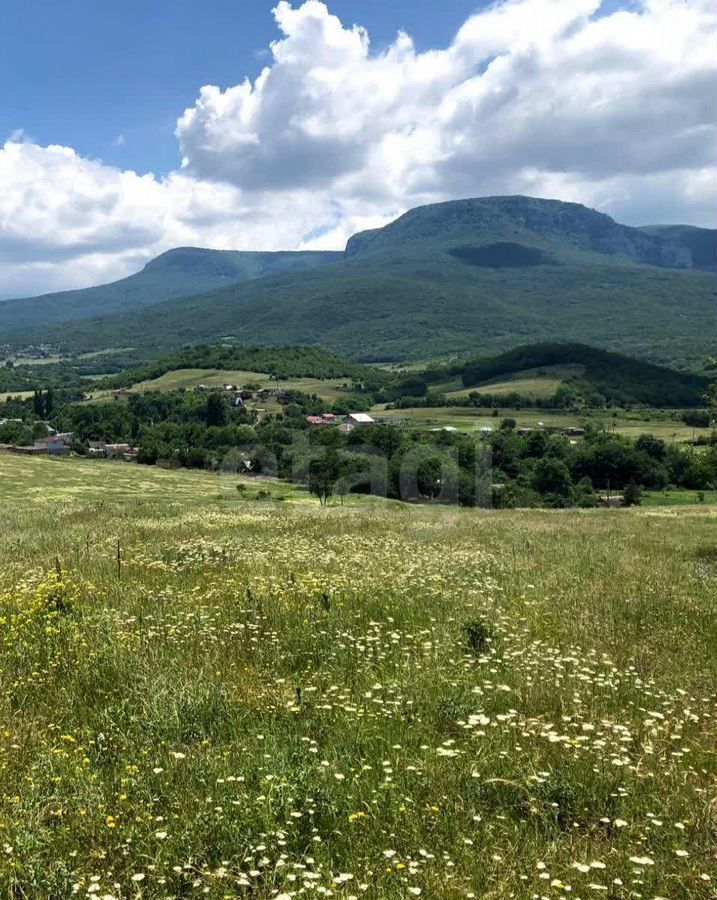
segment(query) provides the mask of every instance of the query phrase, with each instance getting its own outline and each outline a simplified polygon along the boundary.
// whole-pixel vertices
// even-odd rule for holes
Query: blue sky
[[[122,167],[164,173],[179,165],[179,151],[173,133],[177,117],[194,102],[200,85],[231,86],[246,76],[254,78],[269,60],[268,46],[278,36],[271,12],[273,0],[89,0],[11,0],[3,11],[0,32],[0,138],[20,129],[41,144],[58,143],[74,147],[80,153]],[[347,24],[356,22],[369,30],[373,52],[393,41],[399,28],[409,31],[420,50],[447,45],[466,18],[483,4],[478,0],[360,0],[335,0],[329,8]],[[114,144],[119,134],[125,137],[120,146]]]
[[[174,246],[204,246],[225,249],[340,249],[356,230],[379,227],[414,206],[456,198],[518,193],[584,203],[629,225],[678,222],[714,227],[717,223],[717,125],[714,102],[717,79],[717,6],[713,0],[426,0],[72,0],[6,0],[0,19],[0,297],[29,295],[113,280],[138,270],[147,260]]]

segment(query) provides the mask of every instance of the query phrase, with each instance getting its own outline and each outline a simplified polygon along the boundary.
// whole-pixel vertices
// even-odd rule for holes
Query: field
[[[0,456],[2,520],[0,811],[0,894],[18,898],[285,898],[307,896],[387,898],[632,897],[706,898],[714,897],[714,729],[717,556],[714,509],[693,507],[669,510],[486,513],[393,505],[319,506],[242,500],[231,478],[115,464]]]
[[[137,392],[148,391],[170,391],[182,389],[190,390],[200,384],[204,384],[213,387],[229,384],[243,385],[247,383],[254,383],[265,387],[282,390],[296,390],[311,394],[316,394],[326,400],[334,400],[347,391],[342,391],[342,379],[324,380],[312,378],[300,378],[277,380],[265,373],[241,370],[196,369],[181,369],[168,372],[158,378],[138,383],[131,388]],[[97,392],[93,395],[95,399],[110,395],[109,391]]]
[[[8,392],[0,392],[0,402],[4,402],[10,398],[25,399],[33,396],[33,391],[12,391]]]
[[[432,386],[431,393],[443,392],[450,398],[465,397],[474,392],[499,396],[517,392],[524,396],[535,398],[545,398],[553,396],[559,387],[569,378],[581,376],[584,372],[584,367],[576,365],[555,365],[542,367],[538,369],[527,369],[510,375],[497,377],[486,381],[478,386],[464,387],[461,379]]]
[[[403,417],[413,426],[426,427],[451,425],[463,431],[471,431],[483,427],[498,428],[502,419],[506,417],[515,419],[518,427],[535,427],[540,421],[550,427],[562,428],[572,425],[584,425],[588,423],[633,438],[647,432],[651,433],[668,442],[683,442],[711,433],[709,428],[696,428],[666,419],[659,414],[654,418],[649,414],[627,418],[623,413],[614,418],[610,414],[600,411],[589,413],[554,412],[536,409],[498,409],[495,417],[490,410],[474,407],[446,407],[424,408],[417,407],[392,411],[391,415]],[[377,407],[375,411],[383,411],[383,407]]]
[[[659,506],[668,507],[677,506],[694,505],[703,503],[708,504],[717,504],[717,491],[705,491],[701,492],[693,490],[667,490],[663,491],[645,491],[642,498],[642,505],[647,506]],[[700,499],[700,495],[703,495],[703,500]]]

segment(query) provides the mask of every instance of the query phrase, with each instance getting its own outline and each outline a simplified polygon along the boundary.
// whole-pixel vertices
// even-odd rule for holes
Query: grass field
[[[5,402],[9,398],[25,399],[33,396],[33,391],[12,391],[8,392],[0,392],[0,402]]]
[[[584,367],[576,365],[555,365],[534,369],[527,369],[512,375],[498,377],[484,382],[478,386],[464,388],[459,378],[458,384],[446,384],[440,387],[449,398],[467,397],[472,392],[501,396],[516,392],[524,396],[535,398],[547,398],[553,396],[557,390],[568,378],[581,376],[584,372]]]
[[[346,391],[342,389],[343,379],[324,380],[312,378],[297,378],[276,381],[265,373],[241,370],[189,369],[181,369],[168,372],[158,378],[137,383],[132,389],[138,392],[147,391],[170,391],[182,389],[190,390],[200,384],[204,384],[213,387],[229,384],[243,385],[249,383],[257,383],[264,387],[283,390],[296,390],[311,394],[316,394],[326,400],[334,400]],[[92,395],[94,399],[111,395],[110,391],[99,391]]]
[[[232,478],[127,465],[0,456],[0,705],[0,896],[11,898],[277,898],[309,896],[388,898],[658,898],[707,900],[715,895],[715,705],[717,682],[717,511],[706,507],[570,512],[485,512],[378,504],[322,508],[307,502],[261,504],[240,499]]]
[[[705,491],[701,492],[693,490],[667,490],[663,491],[645,491],[642,498],[642,505],[651,507],[660,506],[664,507],[679,506],[688,506],[698,505],[702,503],[709,504],[717,504],[717,491]],[[703,495],[703,500],[700,499],[700,495]]]
[[[463,431],[471,431],[483,427],[499,428],[502,418],[514,418],[519,427],[535,427],[540,421],[550,427],[563,428],[570,425],[584,425],[588,423],[634,438],[648,431],[668,442],[684,442],[710,433],[710,428],[697,428],[661,418],[652,418],[648,415],[631,418],[621,415],[615,418],[605,412],[585,413],[553,412],[536,409],[498,409],[497,416],[493,416],[491,411],[481,408],[451,407],[421,408],[417,407],[392,411],[392,415],[403,417],[414,426],[421,427],[452,425]],[[384,407],[376,407],[376,411],[382,411]]]

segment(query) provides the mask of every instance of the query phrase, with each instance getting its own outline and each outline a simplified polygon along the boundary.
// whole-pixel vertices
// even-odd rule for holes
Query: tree
[[[309,491],[318,498],[321,505],[325,506],[336,489],[337,483],[340,473],[340,460],[337,452],[331,449],[324,456],[310,461],[308,468],[308,483]]]
[[[223,400],[219,394],[212,394],[207,398],[206,415],[206,423],[208,427],[215,426],[221,426],[225,424],[226,420],[226,413]]]
[[[711,424],[717,424],[717,383],[713,383],[709,385],[705,398],[709,406],[711,414]],[[708,371],[717,372],[717,358],[709,357],[706,363],[706,367]]]
[[[532,484],[535,490],[542,494],[553,494],[564,498],[569,495],[572,485],[572,480],[567,466],[562,460],[551,457],[544,457],[538,461],[533,472]]]
[[[643,433],[637,439],[635,444],[636,450],[642,450],[654,459],[661,461],[666,457],[667,449],[665,442],[651,434],[647,433]]]

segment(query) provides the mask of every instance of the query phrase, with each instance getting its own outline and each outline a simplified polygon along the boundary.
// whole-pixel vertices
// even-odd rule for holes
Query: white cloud
[[[318,0],[295,7],[282,0],[273,11],[281,33],[260,76],[224,90],[208,85],[176,124],[183,167],[166,178],[121,171],[81,157],[66,147],[39,147],[17,135],[0,150],[0,295],[118,278],[164,248],[189,243],[226,248],[340,247],[353,230],[379,225],[413,205],[454,197],[519,192],[579,201],[601,208],[626,222],[677,221],[715,225],[717,127],[714,116],[717,16],[712,0],[643,0],[611,14],[601,14],[599,0],[504,0],[467,20],[449,47],[420,54],[405,33],[381,53],[372,53],[368,33],[358,26],[347,27]]]

